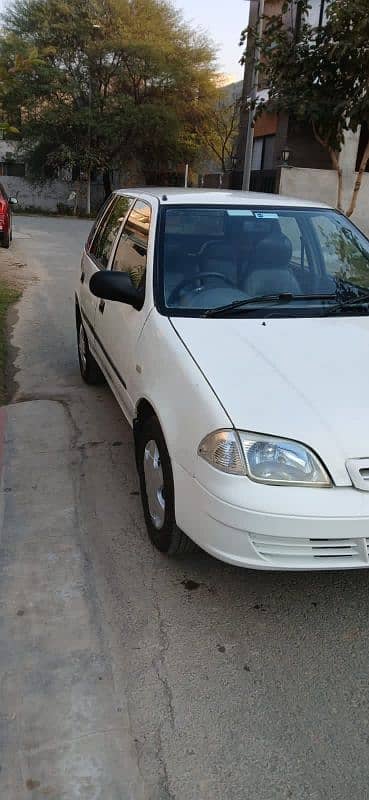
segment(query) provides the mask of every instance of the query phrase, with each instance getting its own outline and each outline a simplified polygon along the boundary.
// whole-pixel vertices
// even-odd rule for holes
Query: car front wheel
[[[157,418],[153,416],[145,421],[138,427],[136,435],[136,457],[141,489],[141,494],[144,514],[146,525],[150,539],[158,550],[169,555],[192,552],[196,549],[195,544],[176,526],[174,504],[174,489],[173,476],[170,458],[161,428]]]

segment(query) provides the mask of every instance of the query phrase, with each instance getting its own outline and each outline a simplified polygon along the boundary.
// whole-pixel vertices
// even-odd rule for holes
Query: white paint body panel
[[[137,369],[137,347],[140,336],[153,305],[152,276],[156,224],[158,205],[156,200],[151,197],[150,202],[152,215],[148,251],[147,280],[145,299],[142,309],[138,311],[128,305],[108,300],[104,301],[103,313],[100,313],[98,301],[95,318],[95,328],[97,336],[103,348],[109,355],[111,360],[118,370],[121,380],[104,357],[101,347],[96,346],[95,354],[105,373],[108,373],[109,382],[128,420],[131,425],[135,415],[135,406],[134,388]],[[116,248],[124,223],[122,223],[112,250],[107,268],[111,269],[114,259]]]
[[[291,319],[174,319],[173,324],[207,377],[223,404],[236,428],[297,440],[307,445],[319,454],[337,485],[352,485],[345,466],[346,459],[369,456],[369,366],[366,362],[366,356],[369,352],[369,317],[350,317]]]
[[[94,351],[128,420],[132,423],[139,400],[144,398],[153,406],[162,428],[172,461],[175,489],[176,523],[207,552],[229,563],[260,569],[321,569],[369,567],[369,492],[361,492],[353,487],[344,462],[350,458],[369,458],[369,371],[367,361],[369,349],[369,321],[368,317],[295,319],[215,319],[168,318],[157,313],[153,299],[154,225],[148,249],[146,300],[141,312],[111,302],[109,313],[99,320],[99,335],[127,385],[125,392],[117,383],[102,352]],[[227,475],[215,469],[197,455],[198,444],[212,430],[231,427],[298,440],[313,449],[322,460],[336,484],[328,489],[270,486],[254,482],[245,477]],[[129,192],[155,204],[155,217],[161,194],[166,194],[168,203],[197,202],[307,206],[306,202],[232,192],[197,192],[161,189]],[[78,293],[83,310],[84,294]]]

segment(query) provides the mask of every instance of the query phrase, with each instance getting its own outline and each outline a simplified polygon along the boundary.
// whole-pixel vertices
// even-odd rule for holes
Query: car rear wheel
[[[77,334],[78,354],[81,376],[86,383],[90,385],[94,385],[104,382],[104,377],[96,361],[90,351],[87,337],[81,319],[78,319],[77,324]]]
[[[1,243],[3,248],[9,248],[10,244],[10,236],[9,232],[3,232],[2,239]]]
[[[156,417],[152,416],[141,424],[136,431],[136,458],[140,482],[142,503],[147,530],[151,541],[160,552],[170,555],[193,552],[197,547],[176,525],[175,516],[173,475],[170,458],[160,425]]]

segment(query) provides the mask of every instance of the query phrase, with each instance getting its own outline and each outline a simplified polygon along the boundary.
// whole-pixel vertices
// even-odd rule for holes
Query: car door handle
[[[104,300],[100,300],[99,305],[99,310],[102,315],[104,312],[105,305],[105,301]]]
[[[83,285],[85,278],[85,273],[83,272],[81,274],[80,281]]]

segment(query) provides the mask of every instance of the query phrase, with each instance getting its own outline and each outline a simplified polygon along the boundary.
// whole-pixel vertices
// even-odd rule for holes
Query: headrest
[[[244,234],[248,234],[253,236],[264,237],[269,235],[272,233],[274,221],[258,219],[256,219],[253,217],[245,217],[242,222],[241,230]]]
[[[209,242],[203,247],[202,254],[206,259],[219,259],[226,258],[228,259],[234,255],[234,248],[231,244],[222,242]]]
[[[290,239],[284,235],[280,235],[276,236],[269,236],[259,242],[255,249],[253,260],[256,266],[261,267],[265,266],[278,268],[288,266],[292,256],[293,249]]]

